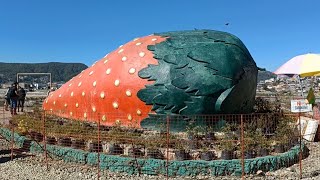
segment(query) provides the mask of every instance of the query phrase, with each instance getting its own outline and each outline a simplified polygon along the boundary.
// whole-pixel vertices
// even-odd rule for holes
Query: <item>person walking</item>
[[[17,91],[17,83],[13,83],[15,84],[12,84],[12,86],[9,91],[10,105],[10,109],[11,115],[16,115],[17,113],[17,102],[18,98]]]
[[[10,103],[10,99],[9,95],[10,87],[9,87],[6,92],[5,95],[5,100],[4,107],[5,105],[5,110],[8,111],[9,109],[8,110]]]
[[[19,113],[19,108],[21,108],[21,112],[23,112],[24,104],[25,103],[26,91],[24,90],[25,89],[19,86],[17,93],[18,95],[18,103],[17,108]]]

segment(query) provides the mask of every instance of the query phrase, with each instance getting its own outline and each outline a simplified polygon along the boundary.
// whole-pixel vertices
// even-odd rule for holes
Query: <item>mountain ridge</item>
[[[63,81],[67,81],[71,79],[73,77],[78,74],[83,70],[87,68],[88,68],[88,66],[82,63],[67,63],[59,62],[37,63],[10,63],[0,62],[0,83],[2,83],[11,82],[16,80],[16,74],[19,73],[51,73],[52,75],[52,81],[54,82]]]

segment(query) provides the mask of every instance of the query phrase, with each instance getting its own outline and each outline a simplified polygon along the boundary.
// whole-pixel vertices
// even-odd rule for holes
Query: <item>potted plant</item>
[[[122,143],[124,138],[124,133],[120,126],[121,125],[114,125],[108,132],[108,137],[109,143],[107,145],[108,153],[114,155],[116,155],[123,154],[124,150],[123,149],[120,145],[121,141]]]
[[[199,126],[190,125],[186,127],[186,133],[188,141],[188,143],[187,144],[189,149],[198,149],[199,145],[198,141],[201,139],[201,132],[202,128]]]
[[[294,132],[292,123],[291,121],[290,123],[291,119],[284,116],[282,116],[281,118],[280,116],[279,122],[277,125],[275,133],[275,136],[273,137],[274,143],[274,151],[277,153],[282,153],[290,148],[290,141]]]
[[[269,155],[271,146],[270,142],[266,137],[261,131],[258,131],[255,138],[256,143],[257,147],[256,154],[258,156],[265,156]]]
[[[235,145],[232,139],[231,140],[226,139],[222,139],[219,146],[221,150],[221,159],[228,160],[230,160],[234,158]]]
[[[88,142],[89,147],[88,145],[88,147],[90,152],[102,152],[103,150],[102,144],[100,140],[99,142],[97,139],[95,139]],[[82,145],[83,147],[83,144],[80,144],[80,146]],[[80,143],[82,143],[81,141]]]
[[[186,150],[186,141],[183,139],[176,139],[175,144],[175,148],[174,152],[175,156],[175,159],[179,161],[186,160],[189,158],[189,155]]]
[[[213,127],[206,127],[204,130],[204,138],[209,141],[214,140],[215,140],[215,132]]]
[[[215,152],[211,151],[210,146],[210,144],[205,142],[206,141],[202,141],[202,144],[200,152],[200,158],[201,160],[210,161],[214,159],[214,153]]]
[[[237,125],[233,123],[227,123],[222,129],[223,134],[221,139],[220,140],[219,146],[221,150],[221,159],[229,160],[234,158],[234,152],[236,148],[236,146],[235,142],[237,141],[238,137],[238,129],[239,129]]]
[[[253,138],[252,137],[248,137],[246,138],[245,138],[244,142],[243,146],[244,144],[244,158],[246,159],[250,159],[255,157],[255,150],[254,152],[255,146],[255,142]]]
[[[144,139],[145,145],[147,149],[146,150],[146,156],[149,158],[159,159],[163,159],[164,157],[160,149],[163,145],[166,142],[162,141],[161,134],[159,137],[157,134],[153,134],[148,136]]]

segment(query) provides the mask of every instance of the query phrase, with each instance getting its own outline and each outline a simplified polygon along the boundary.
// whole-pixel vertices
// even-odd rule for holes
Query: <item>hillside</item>
[[[56,62],[44,63],[4,63],[0,62],[0,83],[5,83],[11,81],[11,82],[16,80],[16,74],[19,73],[52,73],[52,81],[54,82],[63,81],[67,81],[73,77],[74,76],[78,74],[83,70],[87,68],[88,67],[84,64],[80,63],[60,63]]]
[[[276,75],[273,73],[269,71],[259,71],[258,74],[258,82],[262,80],[262,81],[272,78],[276,78]]]

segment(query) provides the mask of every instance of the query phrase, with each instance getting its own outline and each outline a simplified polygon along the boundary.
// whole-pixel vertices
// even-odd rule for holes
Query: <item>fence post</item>
[[[99,180],[100,178],[100,112],[98,115],[98,148],[97,146],[98,150],[98,155],[97,153],[98,163],[97,161],[98,165],[98,170],[97,179]]]
[[[41,111],[43,112],[42,116],[43,122],[43,137],[44,147],[44,151],[46,166],[47,172],[48,170],[48,161],[47,154],[46,141],[46,137],[47,139],[46,134],[46,120],[45,111]]]
[[[299,135],[299,172],[300,170],[299,178],[302,179],[302,136],[301,132],[302,134],[301,123],[301,113],[299,112],[298,114],[299,118],[298,116],[299,122],[299,132],[300,130]]]
[[[168,180],[169,176],[168,172],[169,160],[169,151],[170,135],[170,131],[169,133],[170,129],[170,119],[168,114],[166,117],[167,126],[166,129],[167,133],[166,137],[167,143],[166,150],[167,148],[166,153],[166,157],[167,155],[166,162],[166,179]]]
[[[12,131],[11,138],[11,162],[13,160],[14,146],[14,126],[11,122],[11,127],[12,129],[11,133]]]
[[[245,144],[244,139],[244,127],[243,118],[243,114],[241,114],[241,158],[242,174],[242,179],[246,178],[245,177],[245,174],[244,169],[245,171],[244,164],[245,166],[244,162],[245,164],[244,159],[244,142]]]

